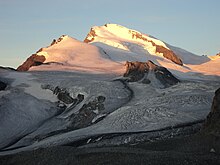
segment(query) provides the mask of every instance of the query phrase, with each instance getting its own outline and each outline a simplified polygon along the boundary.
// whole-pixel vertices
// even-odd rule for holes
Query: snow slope
[[[158,45],[160,45],[168,49],[169,49],[166,45],[166,44],[159,40],[149,36],[145,34],[141,34],[141,33],[135,30],[129,29],[125,27],[115,24],[107,24],[103,26],[96,26],[92,28],[92,30],[95,34],[95,38],[94,35],[89,34],[86,39],[89,43],[89,41],[94,42],[101,42],[111,46],[119,48],[127,51],[132,50],[126,42],[131,42],[135,43],[139,45],[142,45],[145,51],[150,53],[151,54],[160,55],[155,52],[155,46],[153,46],[151,42],[147,42],[144,40],[140,38],[136,38],[134,37],[135,33],[137,33],[143,36],[143,38],[145,38],[150,41],[152,41]]]
[[[95,46],[81,42],[68,36],[61,36],[54,44],[48,47],[43,49],[36,54],[45,56],[46,60],[44,63],[52,62],[56,62],[60,64],[61,65],[55,65],[55,67],[59,67],[55,70],[76,70],[85,71],[106,72],[123,72],[120,70],[123,70],[122,64],[114,62],[115,61],[110,60],[103,50]],[[50,69],[54,70],[54,68],[49,66],[41,66],[41,70],[48,69],[52,68]],[[36,69],[31,69],[34,70]]]
[[[6,91],[0,91],[0,117],[1,115],[0,122],[0,148],[6,147],[6,146],[14,143],[18,139],[37,129],[45,120],[53,116],[57,113],[57,109],[54,103],[57,99],[50,91],[41,89],[41,84],[35,81],[34,77],[32,77],[31,73],[21,73],[12,71],[0,72],[0,78],[4,77],[5,81],[7,80],[10,85]]]

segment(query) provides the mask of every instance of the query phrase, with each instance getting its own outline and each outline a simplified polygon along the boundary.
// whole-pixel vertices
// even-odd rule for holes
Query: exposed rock
[[[151,40],[149,40],[140,33],[139,33],[135,31],[130,31],[131,34],[132,32],[132,38],[140,39],[146,42],[151,42],[153,46],[157,47],[156,48],[156,52],[158,53],[162,53],[164,57],[179,65],[183,65],[183,62],[182,61],[172,50],[168,49],[167,48],[160,45],[158,45]]]
[[[94,29],[92,28],[91,27],[90,31],[84,40],[85,43],[88,43],[93,41],[95,36],[97,36]]]
[[[28,71],[32,66],[36,66],[44,64],[45,59],[46,60],[45,56],[41,55],[36,55],[40,52],[44,50],[44,48],[40,48],[36,53],[31,55],[24,63],[17,68],[17,71]],[[57,39],[53,39],[52,43],[47,48],[54,45],[59,43],[60,42],[66,37],[68,36],[66,35],[62,35],[61,37],[56,40]],[[46,63],[45,64],[45,65],[56,64],[63,65],[62,63],[56,62],[48,62]]]
[[[203,128],[202,131],[202,132],[210,134],[217,136],[220,136],[220,87],[217,91],[216,89],[215,95],[213,99],[211,110],[211,111],[208,115]]]
[[[105,109],[104,105],[105,97],[103,96],[99,96],[94,99],[94,100],[89,102],[89,103],[83,105],[80,109],[78,114],[74,114],[71,116],[72,122],[72,126],[76,129],[85,127],[90,125],[96,123],[101,120],[107,115],[100,112]],[[80,96],[81,98],[81,93]],[[79,99],[79,94],[78,97]]]
[[[106,98],[103,96],[98,96],[97,99],[99,103],[103,103],[104,102]]]
[[[28,71],[30,67],[35,66],[37,66],[43,64],[43,62],[47,59],[42,55],[40,56],[36,54],[31,55],[22,65],[20,65],[17,69],[17,71]]]
[[[62,91],[61,88],[60,88],[57,86],[56,86],[53,91],[53,94],[57,95]]]
[[[43,48],[40,48],[36,53],[42,52],[43,50]]]
[[[64,91],[60,91],[57,96],[57,98],[61,101],[62,101],[66,104],[70,104],[74,102],[74,103],[77,102],[77,99],[74,99],[70,96],[68,92]]]
[[[173,51],[162,46],[158,45],[155,44],[156,48],[156,52],[161,53],[163,53],[163,56],[168,59],[177,64],[183,66],[183,62],[182,61]]]
[[[124,75],[124,77],[128,77],[131,79],[128,81],[133,82],[138,81],[143,78],[145,73],[148,73],[149,69],[149,67],[147,63],[143,62],[129,62],[127,61],[125,65],[126,67],[126,71]]]
[[[124,77],[128,77],[128,81],[131,82],[141,81],[142,83],[149,84],[152,82],[159,81],[163,86],[164,87],[169,87],[169,86],[177,84],[179,82],[180,82],[177,78],[173,76],[171,72],[168,71],[165,67],[159,66],[155,64],[151,61],[143,62],[129,62],[127,61],[125,65],[126,65],[126,71],[124,75]],[[156,79],[156,80],[153,78],[154,76]],[[152,75],[153,73],[153,77]]]
[[[165,85],[165,87],[171,86],[177,84],[179,82],[180,82],[177,78],[173,76],[171,72],[170,72],[164,67],[160,67],[158,66],[155,70],[154,72],[156,77],[161,83]]]
[[[78,94],[76,99],[74,99],[73,104],[72,102],[71,106],[69,106],[66,110],[68,111],[75,108],[76,106],[84,100],[84,95],[80,94]]]
[[[142,83],[146,84],[150,84],[152,82],[148,79],[146,78],[142,80]]]
[[[62,36],[57,39],[58,40],[54,39],[53,39],[50,45],[51,46],[52,46],[60,42],[64,39],[64,37],[68,36],[66,35],[62,35]]]
[[[82,102],[84,99],[84,95],[80,94],[77,95],[78,102]]]
[[[1,81],[0,82],[0,92],[1,90],[5,90],[5,89],[7,86],[7,84]]]
[[[70,103],[75,104],[77,101],[77,99],[73,99],[70,95],[68,91],[64,88],[59,88],[61,87],[57,86],[55,88],[49,85],[43,85],[45,86],[41,86],[45,89],[50,89],[53,93],[53,94],[57,95],[57,97],[58,99],[66,104],[72,104]]]
[[[49,45],[51,46],[55,44],[56,44],[56,39],[53,39],[52,43]]]
[[[72,109],[73,108],[77,105],[84,100],[84,95],[82,94],[78,94],[76,98],[72,98],[70,95],[70,94],[67,90],[67,89],[59,87],[59,86],[54,87],[54,86],[48,84],[45,84],[41,85],[42,90],[43,89],[47,89],[52,91],[54,95],[57,95],[57,98],[61,101],[66,104],[70,104],[72,105],[68,107],[68,109]]]

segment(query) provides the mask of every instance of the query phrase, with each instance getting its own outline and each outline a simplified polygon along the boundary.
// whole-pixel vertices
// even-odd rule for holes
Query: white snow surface
[[[84,71],[105,72],[117,72],[121,73],[124,68],[122,67],[123,65],[119,63],[117,63],[109,59],[109,58],[105,53],[104,51],[97,47],[77,40],[68,36],[63,36],[61,41],[56,43],[53,45],[46,48],[42,48],[44,49],[36,54],[45,56],[46,60],[45,63],[50,62],[56,62],[62,64],[54,67],[46,66],[44,66],[32,68],[32,70],[51,70],[64,70],[75,70]]]

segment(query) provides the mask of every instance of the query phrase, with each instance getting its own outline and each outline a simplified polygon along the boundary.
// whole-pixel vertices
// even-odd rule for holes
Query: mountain
[[[219,92],[220,72],[220,56],[198,56],[183,49],[168,44],[149,35],[115,24],[93,27],[83,42],[66,35],[54,40],[46,47],[40,49],[29,57],[16,71],[0,67],[0,156],[38,149],[59,146],[79,147],[87,152],[89,148],[107,146],[110,151],[112,146],[117,146],[123,152],[125,146],[141,145],[143,141],[150,144],[162,139],[165,143],[170,139],[187,136],[199,131],[202,127],[203,122],[210,111],[214,94],[215,96],[211,112],[204,127],[208,134],[213,132],[218,136],[219,124]],[[182,156],[180,152],[182,143],[181,138],[177,143],[178,155]],[[188,153],[188,149],[184,147],[184,153]],[[209,156],[211,148],[207,145]],[[184,144],[194,149],[194,145],[188,145]],[[200,154],[202,149],[195,153]],[[4,163],[0,164],[12,164],[16,163]]]
[[[22,65],[17,68],[18,71],[37,70],[61,70],[78,71],[98,73],[114,73],[122,75],[127,70],[124,66],[127,61],[133,62],[137,61],[142,62],[151,61],[157,65],[165,67],[175,75],[184,79],[189,78],[200,78],[204,75],[211,75],[215,76],[220,75],[220,69],[217,67],[213,67],[220,64],[220,60],[219,56],[199,56],[180,48],[173,46],[154,37],[116,24],[107,24],[103,26],[93,26],[83,42],[66,35],[62,36],[56,40],[54,39],[50,46],[41,49],[27,59]]]

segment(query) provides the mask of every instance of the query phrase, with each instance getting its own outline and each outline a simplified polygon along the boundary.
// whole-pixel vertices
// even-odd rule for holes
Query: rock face
[[[140,39],[143,40],[147,42],[151,42],[153,46],[157,47],[156,48],[156,52],[158,53],[162,53],[164,57],[168,59],[177,64],[182,66],[183,64],[182,60],[171,50],[164,47],[160,45],[158,45],[151,40],[146,39],[148,38],[142,37],[144,36],[140,33],[133,31],[132,32],[132,38]]]
[[[78,100],[73,99],[69,94],[68,92],[64,91],[65,92],[62,91],[58,93],[57,98],[61,101],[62,101],[66,104],[70,104],[77,101]]]
[[[7,84],[1,81],[0,82],[0,92],[1,90],[5,90],[5,89],[7,86]]]
[[[42,55],[40,56],[36,54],[31,55],[22,65],[20,65],[17,69],[17,71],[28,71],[30,67],[35,66],[37,66],[43,64],[43,62],[47,59]]]
[[[97,37],[95,30],[92,28],[91,28],[89,33],[87,35],[85,39],[84,40],[85,43],[88,43],[93,41],[95,37],[96,35]]]
[[[161,88],[165,88],[176,84],[179,82],[180,82],[177,78],[173,76],[171,72],[170,72],[164,67],[159,66],[155,64],[151,61],[143,62],[129,62],[127,61],[125,65],[126,65],[126,71],[124,75],[124,77],[127,77],[129,82],[134,82],[139,81],[143,83],[148,84],[152,83],[157,84]]]
[[[217,136],[220,136],[220,87],[217,91],[216,89],[215,95],[213,99],[211,110],[211,111],[208,115],[203,128],[202,131],[203,132]]]

